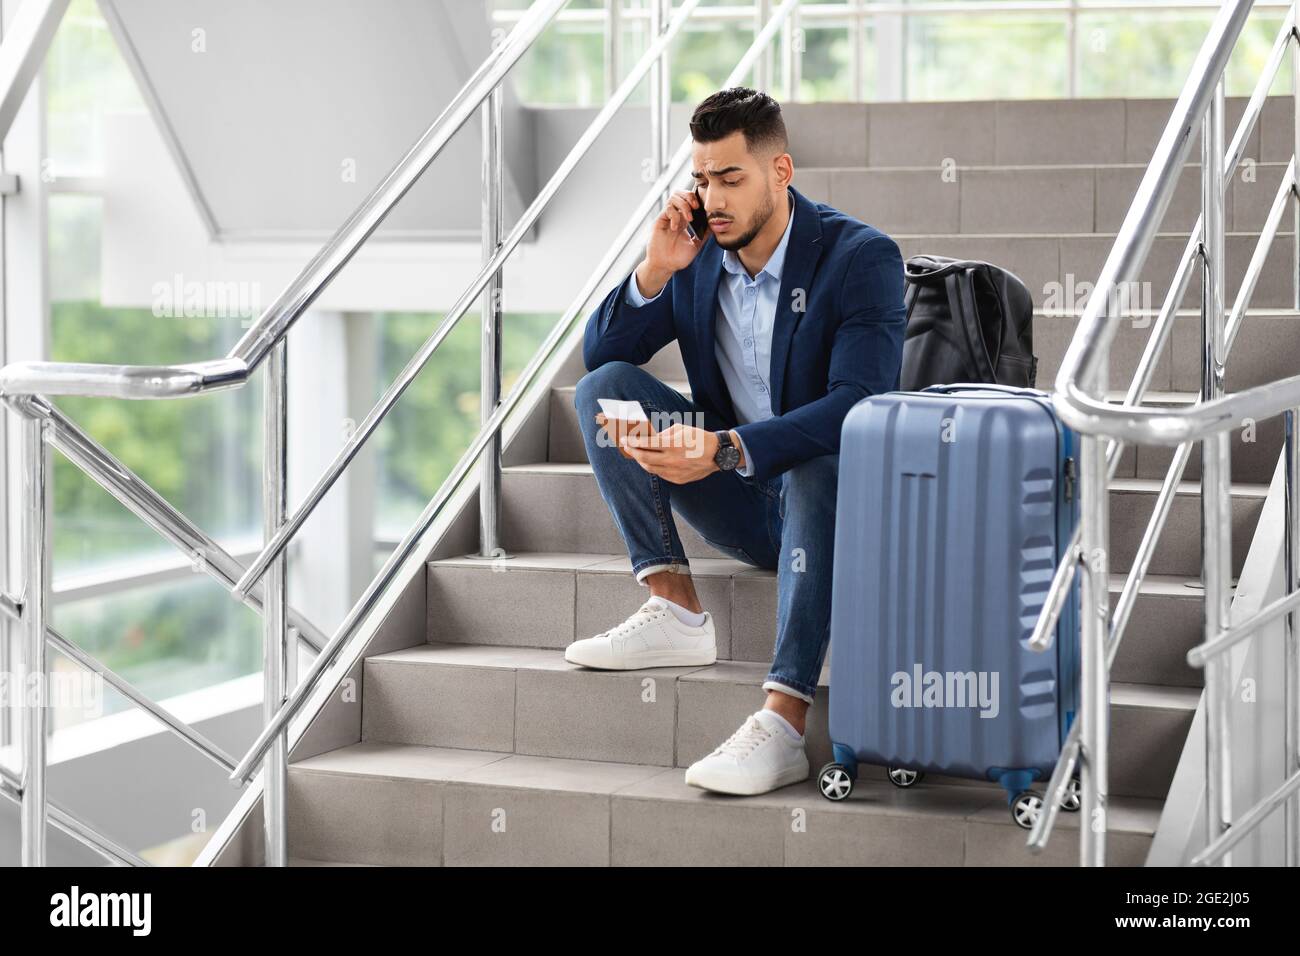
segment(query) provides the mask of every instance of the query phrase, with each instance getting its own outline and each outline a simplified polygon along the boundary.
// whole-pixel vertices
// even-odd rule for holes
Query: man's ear
[[[774,176],[777,184],[783,189],[791,184],[793,177],[793,161],[791,155],[786,151],[772,158]]]

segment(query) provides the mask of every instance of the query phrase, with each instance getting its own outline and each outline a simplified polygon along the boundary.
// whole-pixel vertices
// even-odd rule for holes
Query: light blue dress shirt
[[[716,328],[715,354],[740,425],[772,417],[770,386],[771,345],[784,261],[793,223],[794,204],[791,198],[789,221],[780,241],[762,270],[752,280],[735,250],[723,250],[724,275],[719,285],[718,299],[719,321]],[[625,294],[625,302],[632,307],[639,307],[656,300],[663,290],[652,299],[643,298],[634,275]],[[748,477],[753,471],[752,461],[742,439],[741,446],[746,465],[737,472]]]

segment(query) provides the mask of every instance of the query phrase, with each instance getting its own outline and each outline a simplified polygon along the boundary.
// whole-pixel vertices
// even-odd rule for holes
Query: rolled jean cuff
[[[769,677],[762,685],[762,689],[766,691],[775,690],[801,699],[810,704],[812,703],[816,688],[809,688],[805,685],[797,685],[774,679]]]
[[[644,579],[653,574],[663,572],[690,575],[690,570],[687,562],[678,560],[664,561],[657,560],[652,563],[648,563],[635,570],[636,581],[643,586],[649,587],[645,583]]]

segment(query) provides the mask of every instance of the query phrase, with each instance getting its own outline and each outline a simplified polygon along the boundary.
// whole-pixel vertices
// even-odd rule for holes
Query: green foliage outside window
[[[452,470],[480,425],[480,323],[477,310],[463,317],[403,397],[375,438],[381,450],[378,524],[384,535],[403,534]],[[442,316],[422,313],[378,313],[377,322],[380,338],[380,389],[387,386],[431,332]],[[552,314],[519,314],[503,316],[502,359],[502,389],[505,396],[559,316]]]
[[[260,389],[254,386],[176,401],[121,401],[66,397],[56,404],[83,429],[195,523],[217,538],[260,534],[260,470],[261,452]],[[110,309],[90,301],[54,303],[52,359],[62,361],[144,364],[170,364],[205,360],[224,354],[242,332],[239,319],[157,317],[146,309]],[[175,551],[60,455],[54,455],[55,570],[76,570],[149,551],[171,554]]]

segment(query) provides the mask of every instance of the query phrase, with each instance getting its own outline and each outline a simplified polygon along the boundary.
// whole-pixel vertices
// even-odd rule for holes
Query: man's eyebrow
[[[735,172],[743,172],[745,168],[734,165],[717,170],[708,171],[708,175],[716,177]],[[698,179],[703,178],[705,174],[699,171],[692,171],[692,176]]]

